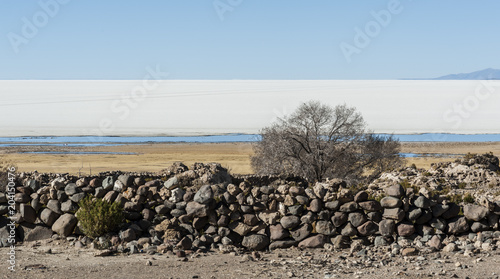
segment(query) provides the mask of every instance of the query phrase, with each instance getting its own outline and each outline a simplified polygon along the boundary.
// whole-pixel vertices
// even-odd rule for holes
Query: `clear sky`
[[[38,1],[0,0],[0,79],[142,79],[146,68],[157,66],[170,73],[169,79],[386,79],[435,77],[453,73],[470,72],[487,68],[500,68],[500,0],[473,1],[455,0],[313,0],[151,0],[147,1],[115,0],[42,0]]]

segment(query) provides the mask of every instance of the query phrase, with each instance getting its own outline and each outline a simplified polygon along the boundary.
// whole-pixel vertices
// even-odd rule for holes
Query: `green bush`
[[[470,193],[468,193],[464,196],[463,201],[466,203],[474,203],[474,199]]]
[[[79,202],[80,209],[77,213],[77,219],[79,220],[83,233],[88,236],[94,238],[100,236],[117,229],[124,219],[123,214],[123,210],[120,204],[115,202],[111,203],[102,199],[97,199],[92,196],[88,196]]]

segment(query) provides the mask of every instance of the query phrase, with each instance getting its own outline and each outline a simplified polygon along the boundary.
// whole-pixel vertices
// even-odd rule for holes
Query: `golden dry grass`
[[[110,146],[79,148],[63,147],[21,147],[1,148],[2,160],[7,160],[16,164],[19,171],[31,171],[79,174],[86,174],[114,170],[137,172],[156,172],[169,166],[176,161],[181,161],[189,166],[196,162],[217,162],[228,168],[232,173],[251,174],[250,157],[253,153],[251,143],[192,143],[186,144],[182,143],[168,144],[161,143],[159,144],[137,144],[117,146]],[[402,143],[402,153],[429,153],[452,154],[480,153],[493,152],[496,156],[500,156],[500,143]],[[65,154],[60,155],[40,154],[16,153],[20,150],[29,151],[89,151],[112,152],[125,152],[138,153],[134,155],[107,154],[95,155],[87,155]],[[407,158],[407,165],[414,164],[420,168],[428,168],[432,163],[455,160],[453,158],[426,157],[422,158]]]

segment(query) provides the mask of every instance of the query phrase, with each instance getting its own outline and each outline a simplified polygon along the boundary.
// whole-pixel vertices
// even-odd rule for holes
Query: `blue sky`
[[[158,65],[161,69],[170,73],[169,79],[386,79],[435,77],[453,73],[469,72],[489,68],[500,68],[499,1],[429,0],[359,0],[317,0],[313,1],[281,0],[152,0],[148,1],[56,0],[26,1],[12,0],[0,0],[0,79],[142,79],[146,68]],[[373,13],[390,16],[377,21]],[[369,39],[359,43],[362,36]],[[346,46],[351,52],[346,56]],[[48,3],[49,9],[42,8]]]

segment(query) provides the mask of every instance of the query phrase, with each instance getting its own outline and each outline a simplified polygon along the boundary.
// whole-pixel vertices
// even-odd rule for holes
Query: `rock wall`
[[[127,221],[118,232],[99,238],[100,246],[111,246],[120,251],[135,251],[145,247],[149,250],[229,249],[234,246],[254,250],[284,248],[295,246],[306,248],[318,248],[328,246],[337,249],[350,247],[352,241],[357,240],[367,245],[388,245],[396,241],[400,243],[412,243],[417,239],[427,247],[439,250],[444,245],[443,240],[449,236],[472,233],[494,234],[500,237],[499,227],[500,201],[482,200],[481,204],[454,204],[441,197],[434,199],[418,193],[397,183],[389,185],[383,189],[384,194],[375,200],[367,191],[354,192],[345,181],[337,179],[311,185],[301,179],[257,176],[233,177],[218,164],[196,164],[190,169],[178,163],[158,174],[105,173],[92,177],[79,177],[57,174],[22,173],[17,178],[15,196],[0,192],[0,237],[2,246],[10,246],[7,240],[10,230],[8,226],[8,201],[13,199],[16,204],[16,213],[12,218],[17,223],[16,234],[18,241],[34,241],[52,237],[54,233],[64,237],[81,235],[75,214],[78,210],[78,202],[88,195],[122,204]],[[90,245],[93,240],[80,236],[80,245]]]

